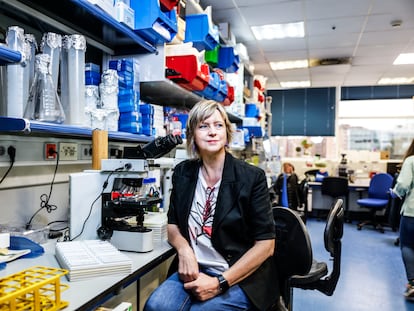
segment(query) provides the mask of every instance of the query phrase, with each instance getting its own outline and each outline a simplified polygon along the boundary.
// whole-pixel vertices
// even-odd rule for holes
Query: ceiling
[[[246,46],[250,61],[254,66],[254,74],[267,76],[266,89],[280,88],[280,81],[297,81],[310,80],[313,87],[351,86],[374,85],[382,78],[414,77],[414,65],[392,65],[393,61],[401,53],[414,52],[414,0],[248,0],[200,0],[201,7],[211,6],[213,23],[229,23],[231,31],[236,38],[236,42]],[[270,40],[256,41],[249,26],[280,23],[298,22],[305,21],[305,37],[297,39]],[[339,58],[349,58],[350,62],[346,64],[321,65],[304,69],[273,71],[269,66],[269,61],[277,61],[307,59],[312,60],[336,59]],[[396,20],[402,21],[401,27],[394,27],[390,24]]]

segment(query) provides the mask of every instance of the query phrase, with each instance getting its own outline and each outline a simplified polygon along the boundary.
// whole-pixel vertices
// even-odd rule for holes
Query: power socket
[[[74,161],[78,160],[78,144],[76,143],[61,143],[63,142],[59,143],[59,159],[65,161]]]
[[[80,154],[80,160],[91,160],[92,158],[92,145],[90,144],[81,144],[80,149],[79,156]]]
[[[0,162],[10,162],[10,157],[8,153],[8,148],[11,146],[16,148],[16,141],[8,141],[4,140],[6,141],[0,141]]]

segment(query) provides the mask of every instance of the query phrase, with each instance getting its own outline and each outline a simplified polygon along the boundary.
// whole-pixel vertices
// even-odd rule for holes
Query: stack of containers
[[[141,117],[139,109],[140,92],[139,91],[139,64],[135,59],[131,58],[129,59],[109,60],[109,68],[117,71],[118,77],[118,107],[120,114],[118,125],[118,131],[127,132],[137,134],[142,134]]]
[[[139,104],[139,110],[141,114],[142,122],[142,134],[149,136],[155,136],[154,123],[154,109],[153,105],[144,103]]]
[[[85,66],[85,108],[86,122],[91,128],[95,128],[92,123],[93,115],[98,108],[100,104],[99,85],[101,82],[100,66],[96,64],[92,63],[86,63]]]

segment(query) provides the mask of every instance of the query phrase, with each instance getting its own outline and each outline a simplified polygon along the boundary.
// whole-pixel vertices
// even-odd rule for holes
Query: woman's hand
[[[181,249],[178,253],[178,273],[181,280],[185,283],[190,282],[196,280],[199,276],[199,269],[196,257],[192,249],[189,246],[184,249],[185,250]]]
[[[185,283],[184,286],[185,289],[192,293],[195,298],[201,301],[204,301],[214,297],[220,293],[219,288],[218,278],[210,276],[204,273],[200,273],[197,279],[193,281]]]

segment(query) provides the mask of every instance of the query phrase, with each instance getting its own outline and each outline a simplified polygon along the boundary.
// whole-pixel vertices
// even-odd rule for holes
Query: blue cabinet
[[[272,136],[335,136],[335,120],[336,92],[335,88],[307,88],[305,89],[273,90],[268,90],[267,95],[272,96],[272,104],[271,108],[272,116]]]

